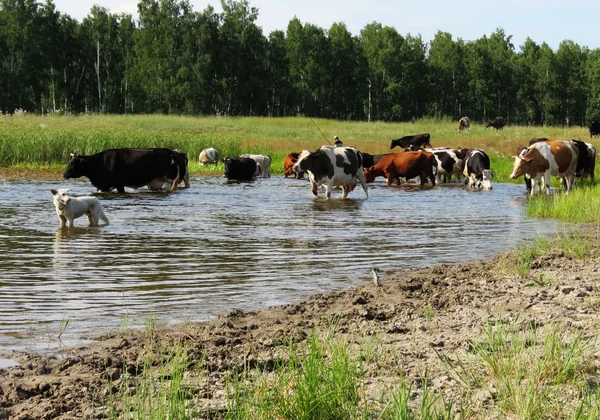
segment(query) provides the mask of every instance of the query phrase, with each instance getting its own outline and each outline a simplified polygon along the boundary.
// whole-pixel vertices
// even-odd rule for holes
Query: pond
[[[111,225],[87,229],[87,218],[76,219],[74,229],[59,229],[49,188],[71,188],[73,197],[95,192],[88,179],[64,181],[1,181],[0,191],[0,349],[52,349],[63,344],[77,344],[106,331],[124,326],[143,327],[150,319],[165,324],[188,321],[203,321],[236,308],[247,310],[292,302],[314,293],[363,285],[371,280],[369,269],[373,265],[385,271],[486,258],[516,246],[520,241],[556,232],[562,226],[552,220],[526,218],[524,210],[526,199],[523,185],[495,184],[492,191],[474,192],[456,184],[421,188],[413,186],[385,187],[383,180],[370,185],[368,200],[359,186],[345,201],[336,190],[332,200],[312,197],[308,182],[276,176],[247,183],[228,183],[221,177],[191,177],[191,188],[173,193],[156,193],[140,190],[123,194],[110,193],[98,194]]]

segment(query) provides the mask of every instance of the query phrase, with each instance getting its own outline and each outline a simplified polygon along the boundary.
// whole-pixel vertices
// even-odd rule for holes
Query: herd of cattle
[[[367,183],[373,182],[376,177],[386,177],[388,186],[395,182],[399,185],[402,179],[407,180],[416,179],[423,186],[427,181],[433,185],[442,182],[463,182],[475,189],[491,189],[492,172],[488,155],[481,149],[457,149],[442,147],[432,148],[430,134],[423,133],[392,140],[389,149],[402,148],[402,152],[374,155],[358,151],[355,147],[333,146],[323,146],[313,152],[307,150],[289,153],[284,160],[284,176],[300,178],[306,173],[310,179],[312,192],[316,195],[320,187],[326,187],[326,197],[330,198],[333,187],[341,187],[343,199],[360,183],[368,198]],[[166,186],[173,192],[182,181],[189,188],[188,156],[178,149],[159,148],[141,149],[123,148],[106,150],[90,156],[73,154],[63,177],[67,179],[85,176],[100,191],[110,191],[114,189],[122,193],[126,187],[133,188],[147,187],[152,190],[160,190]],[[570,191],[577,178],[594,177],[596,150],[592,144],[577,140],[560,141],[543,139],[532,139],[528,147],[520,148],[514,157],[514,169],[510,177],[514,179],[524,175],[529,190],[534,194],[535,186],[531,186],[532,181],[549,194],[550,177],[555,176],[561,178],[565,191]],[[249,154],[221,159],[216,148],[207,148],[199,154],[199,164],[215,164],[223,160],[225,167],[224,175],[227,179],[245,181],[258,177],[269,177],[272,161],[269,155]],[[486,122],[486,126],[492,126],[500,130],[505,124],[501,117]],[[590,126],[590,136],[600,136],[600,122],[594,121]],[[459,120],[459,132],[469,128],[471,122],[467,116]]]

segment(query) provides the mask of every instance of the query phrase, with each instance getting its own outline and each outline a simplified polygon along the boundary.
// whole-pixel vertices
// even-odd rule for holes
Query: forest
[[[369,22],[355,37],[341,21],[326,29],[292,18],[285,29],[265,34],[256,23],[259,11],[246,0],[221,0],[222,13],[209,6],[204,11],[194,11],[187,0],[139,0],[137,17],[111,13],[106,9],[95,5],[81,22],[57,11],[52,0],[0,0],[0,110],[4,115],[16,113],[55,114],[165,114],[207,116],[302,116],[355,121],[412,121],[425,117],[457,119],[465,115],[478,122],[501,115],[511,124],[534,125],[583,126],[600,117],[600,49],[591,50],[568,39],[561,42],[557,50],[529,38],[517,48],[502,28],[471,42],[455,38],[449,33],[439,31],[429,43],[419,35],[401,34],[397,28]]]

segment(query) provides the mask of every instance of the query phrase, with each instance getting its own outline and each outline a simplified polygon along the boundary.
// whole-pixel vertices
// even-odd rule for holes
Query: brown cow
[[[292,152],[287,155],[284,159],[283,165],[284,167],[284,175],[286,178],[293,175],[295,178],[299,179],[303,178],[304,172],[297,172],[299,173],[294,172],[293,167],[297,161],[299,157],[300,153]]]
[[[490,126],[495,128],[497,130],[502,130],[505,125],[505,121],[503,117],[498,116],[495,119],[484,122],[484,127],[486,128],[490,127]]]
[[[395,179],[400,186],[400,177],[408,179],[420,177],[420,186],[424,185],[427,177],[431,182],[435,186],[435,177],[432,169],[436,166],[436,161],[432,153],[424,151],[409,151],[384,155],[378,163],[366,169],[365,170],[365,178],[367,183],[372,182],[378,176],[383,176],[387,178],[387,186],[390,186]]]
[[[522,150],[518,155],[512,157],[515,159],[513,172],[510,176],[513,180],[524,174],[535,182],[531,189],[532,196],[535,191],[535,184],[540,183],[540,190],[544,190],[548,195],[550,192],[549,188],[552,175],[560,177],[566,192],[570,191],[575,179],[575,175],[579,154],[579,150],[572,141],[543,141],[535,143],[527,148]]]

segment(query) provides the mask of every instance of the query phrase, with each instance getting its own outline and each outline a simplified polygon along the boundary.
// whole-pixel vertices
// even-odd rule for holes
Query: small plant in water
[[[131,325],[131,320],[128,311],[126,311],[125,314],[122,315],[121,320],[121,330],[125,331],[128,330]]]
[[[145,322],[145,329],[146,337],[153,338],[155,333],[157,317],[156,313],[152,313],[152,314],[147,315]]]
[[[72,322],[72,319],[66,316],[63,316],[59,324],[59,327],[58,340],[62,342],[61,338],[64,332],[68,329]]]

